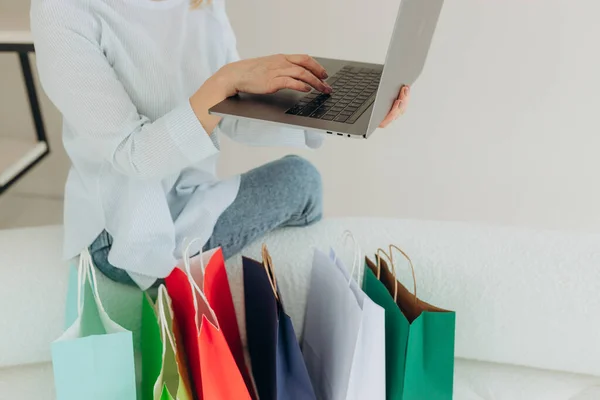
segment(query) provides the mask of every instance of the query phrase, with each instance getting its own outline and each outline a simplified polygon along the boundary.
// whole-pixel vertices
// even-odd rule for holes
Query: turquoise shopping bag
[[[57,400],[103,400],[107,399],[136,400],[136,388],[134,356],[132,334],[110,319],[101,302],[98,292],[95,271],[90,254],[86,249],[80,256],[78,270],[72,269],[70,280],[77,280],[77,296],[75,307],[67,304],[67,314],[76,310],[77,316],[61,337],[52,344],[52,358]]]

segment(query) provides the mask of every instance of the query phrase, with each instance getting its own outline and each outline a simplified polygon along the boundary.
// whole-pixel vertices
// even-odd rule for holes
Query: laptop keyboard
[[[325,94],[315,91],[308,94],[285,113],[306,117],[351,124],[355,123],[374,101],[381,76],[381,71],[365,68],[346,66],[327,81],[332,87],[334,91],[330,94]]]

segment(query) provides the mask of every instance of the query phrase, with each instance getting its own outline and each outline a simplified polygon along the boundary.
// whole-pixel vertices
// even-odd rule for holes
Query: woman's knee
[[[309,161],[297,155],[285,156],[281,161],[285,163],[285,167],[291,179],[290,184],[290,190],[296,193],[301,200],[301,208],[299,216],[304,224],[309,224],[317,221],[321,219],[323,210],[323,188],[321,175],[316,167]]]
[[[322,199],[322,180],[321,175],[317,168],[309,161],[297,155],[289,155],[282,159],[285,163],[290,176],[293,176],[293,185],[305,193],[312,195],[318,199]]]

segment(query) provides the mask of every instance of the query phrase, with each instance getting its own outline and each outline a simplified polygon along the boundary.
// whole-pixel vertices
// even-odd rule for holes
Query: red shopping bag
[[[208,251],[197,257],[197,263],[192,260],[191,267],[191,273],[194,280],[203,291],[208,302],[214,311],[220,327],[252,398],[258,399],[255,393],[253,384],[245,360],[243,347],[239,328],[223,255],[221,247]]]
[[[204,293],[196,283],[190,273],[189,261],[186,256],[185,264],[187,273],[176,267],[165,280],[167,290],[171,298],[175,316],[180,324],[181,332],[187,355],[190,373],[197,398],[201,400],[251,400],[250,394],[241,373],[232,354],[216,315]]]

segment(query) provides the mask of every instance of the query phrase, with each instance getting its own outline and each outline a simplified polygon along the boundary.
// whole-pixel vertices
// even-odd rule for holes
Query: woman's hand
[[[328,77],[325,69],[311,57],[306,55],[274,55],[266,57],[257,58],[235,62],[224,66],[204,83],[190,98],[190,104],[195,114],[207,133],[212,132],[219,122],[221,118],[209,114],[208,110],[223,100],[240,92],[256,94],[271,94],[283,89],[291,89],[303,92],[309,92],[313,88],[327,94],[332,92],[331,87],[323,81]]]
[[[324,81],[328,76],[324,68],[309,55],[273,55],[269,56],[239,61],[227,65],[217,72],[218,77],[225,85],[227,96],[232,96],[240,92],[256,94],[271,94],[283,89],[290,89],[302,92],[308,92],[313,89],[329,94],[333,89]]]
[[[410,98],[410,88],[407,84],[401,87],[397,100],[394,103],[389,113],[381,123],[379,126],[380,128],[384,128],[394,121],[405,112]]]

